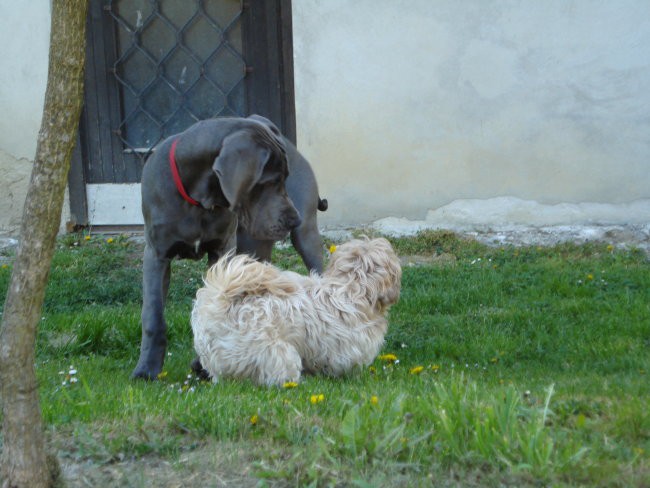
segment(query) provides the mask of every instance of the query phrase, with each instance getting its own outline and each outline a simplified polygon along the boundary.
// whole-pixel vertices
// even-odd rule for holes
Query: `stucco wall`
[[[645,0],[607,1],[585,0],[514,1],[452,0],[301,0],[293,2],[294,51],[298,146],[315,167],[322,194],[330,200],[330,210],[319,218],[325,225],[358,224],[389,216],[423,219],[429,209],[435,209],[459,199],[484,199],[507,196],[546,204],[596,202],[615,206],[650,197],[650,3]]]
[[[15,234],[19,228],[24,201],[35,154],[37,138],[41,120],[47,77],[50,24],[50,0],[34,0],[17,2],[12,0],[0,0],[0,45],[3,51],[0,60],[0,172],[3,190],[0,196],[0,234]]]
[[[502,1],[464,0],[293,0],[296,108],[299,149],[309,158],[317,174],[322,195],[329,199],[331,209],[318,217],[324,226],[365,224],[388,216],[419,220],[460,200],[491,199],[491,205],[471,205],[473,214],[484,208],[495,215],[494,202],[532,201],[543,205],[597,203],[588,220],[650,222],[650,3],[646,0],[599,1],[595,0]],[[0,235],[17,231],[36,146],[47,76],[50,0],[0,1],[0,177],[4,191],[0,198]]]

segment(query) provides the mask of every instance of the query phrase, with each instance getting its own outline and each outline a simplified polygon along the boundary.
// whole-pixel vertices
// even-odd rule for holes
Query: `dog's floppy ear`
[[[265,117],[257,114],[253,114],[248,117],[248,119],[253,120],[262,124],[269,130],[278,137],[282,135],[279,130],[275,124]]]
[[[399,299],[400,295],[400,284],[399,280],[389,279],[384,282],[382,287],[377,297],[377,300],[380,305],[385,308],[391,305],[396,303]]]
[[[219,180],[216,174],[212,173],[207,177],[200,178],[191,189],[191,196],[200,202],[201,206],[207,209],[211,209],[215,207],[223,207],[228,208],[230,204],[223,195],[220,186]]]
[[[379,256],[383,257],[381,261],[383,270],[380,274],[381,280],[380,290],[378,294],[378,301],[382,307],[388,307],[395,303],[399,300],[400,294],[402,272],[399,259],[389,243],[386,239],[380,238],[374,241],[377,247]]]
[[[254,142],[249,131],[238,131],[225,138],[220,152],[213,165],[213,169],[217,176],[223,193],[228,202],[231,209],[237,207],[241,202],[243,198],[261,178],[265,167],[271,157],[271,150]]]

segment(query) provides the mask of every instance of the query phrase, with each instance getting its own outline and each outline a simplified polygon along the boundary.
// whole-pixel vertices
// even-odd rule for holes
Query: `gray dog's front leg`
[[[164,317],[164,307],[170,279],[170,259],[159,259],[148,245],[145,248],[143,264],[143,296],[142,319],[142,337],[139,361],[132,374],[132,378],[141,378],[154,381],[162,370],[167,345],[166,330],[166,323]]]
[[[253,239],[247,232],[242,229],[238,229],[237,236],[237,254],[247,254],[255,257],[260,260],[270,262],[271,260],[272,252],[275,241],[261,240]]]
[[[303,222],[303,224],[291,231],[291,240],[293,245],[301,256],[305,264],[310,271],[315,271],[320,274],[323,272],[323,242],[317,226],[314,222]]]

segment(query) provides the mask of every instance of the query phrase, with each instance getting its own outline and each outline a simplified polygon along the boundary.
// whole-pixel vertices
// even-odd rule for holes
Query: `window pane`
[[[242,54],[241,6],[240,0],[160,0],[153,2],[146,0],[115,0],[110,11],[117,27],[118,57],[115,68],[115,74],[120,86],[122,117],[119,134],[127,151],[146,152],[164,137],[183,130],[197,120],[223,115],[245,115],[246,105],[244,86],[245,65]]]

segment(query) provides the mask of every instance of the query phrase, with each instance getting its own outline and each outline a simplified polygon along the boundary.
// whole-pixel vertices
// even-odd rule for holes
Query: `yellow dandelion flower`
[[[395,354],[387,353],[389,354],[384,354],[379,356],[378,359],[382,361],[389,362],[393,362],[397,360],[397,356]]]
[[[589,273],[591,274],[588,274],[586,278],[588,279],[586,280],[593,280],[594,278],[593,274]]]
[[[91,236],[89,235],[87,235],[83,238],[87,241],[91,240]]]
[[[164,379],[168,374],[168,372],[166,371],[161,371],[157,376],[158,379]]]
[[[440,366],[436,364],[431,366],[431,370],[435,373],[439,372]]]
[[[249,420],[250,420],[250,422],[253,426],[257,425],[258,421],[258,416],[259,415],[255,414],[251,416]]]
[[[282,386],[283,388],[288,389],[296,388],[298,385],[298,383],[290,381],[289,382],[285,382]]]
[[[2,269],[7,269],[9,266],[7,264],[3,264],[2,267]]]
[[[607,247],[607,251],[612,252],[614,250],[614,246],[611,244],[610,243]]]
[[[111,244],[114,240],[113,238],[109,238],[105,241],[109,244]]]
[[[416,366],[412,368],[409,370],[410,374],[417,375],[421,373],[424,369],[424,367],[422,366]]]
[[[331,255],[332,254],[336,251],[337,247],[337,246],[333,244],[329,247],[329,251]]]
[[[379,402],[379,400],[377,396],[373,395],[370,399],[370,403],[373,405],[377,405]]]
[[[325,398],[324,394],[317,394],[319,395],[314,394],[316,395],[311,395],[310,399],[310,403],[315,405],[315,404],[323,402],[325,399]]]

